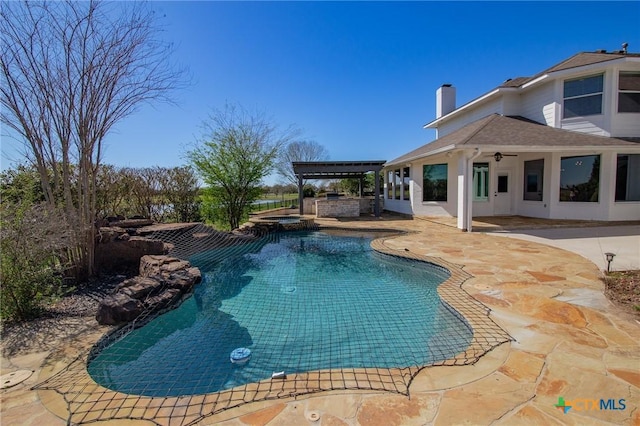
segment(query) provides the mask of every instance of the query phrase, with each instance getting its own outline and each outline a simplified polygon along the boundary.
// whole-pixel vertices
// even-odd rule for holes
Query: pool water
[[[271,221],[276,222],[280,224],[296,224],[301,222],[301,220],[300,216],[267,216],[257,218],[261,221]]]
[[[472,335],[470,327],[440,301],[436,287],[450,276],[448,271],[435,265],[377,253],[370,248],[371,237],[335,236],[316,231],[281,233],[242,251],[226,248],[198,254],[189,260],[202,269],[204,279],[193,295],[178,308],[162,315],[107,347],[89,362],[88,371],[95,381],[108,388],[126,393],[153,396],[173,396],[209,393],[270,378],[272,373],[283,371],[287,374],[326,369],[377,367],[382,368],[422,366],[452,357],[469,345]],[[244,365],[230,363],[230,353],[238,348],[250,348],[252,358]]]

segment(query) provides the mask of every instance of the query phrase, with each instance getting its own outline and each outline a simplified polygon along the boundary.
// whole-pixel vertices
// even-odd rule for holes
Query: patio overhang
[[[386,161],[382,160],[375,160],[373,161],[332,161],[310,162],[292,162],[294,172],[298,178],[299,212],[303,215],[303,181],[309,179],[317,180],[324,179],[348,179],[350,178],[363,179],[366,174],[373,171],[375,175],[375,189],[374,194],[375,198],[374,213],[376,217],[380,216],[379,206],[380,190],[379,175]]]

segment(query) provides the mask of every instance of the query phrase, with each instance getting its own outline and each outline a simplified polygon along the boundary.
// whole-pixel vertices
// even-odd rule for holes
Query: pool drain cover
[[[31,376],[33,372],[29,370],[19,370],[17,371],[0,376],[0,389],[3,389],[11,387],[23,382]]]
[[[320,413],[316,411],[311,411],[306,413],[306,417],[308,421],[313,422],[317,422],[319,419],[320,421]]]

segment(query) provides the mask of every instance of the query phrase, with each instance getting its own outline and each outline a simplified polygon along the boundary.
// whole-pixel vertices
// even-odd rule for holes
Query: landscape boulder
[[[115,325],[132,321],[136,318],[143,312],[144,306],[142,302],[122,293],[118,293],[104,297],[99,305],[96,318],[99,324],[108,325]]]
[[[159,293],[162,289],[163,282],[149,277],[137,276],[124,281],[116,287],[116,291],[138,300],[143,300],[148,296],[155,295]]]
[[[187,269],[191,267],[190,263],[187,261],[164,255],[145,255],[140,259],[139,276],[147,276],[160,275],[168,277],[171,273]]]
[[[113,294],[106,297],[100,303],[96,317],[99,324],[116,325],[132,321],[144,312],[153,312],[170,307],[174,307],[185,295],[190,293],[195,285],[201,281],[201,273],[199,269],[191,266],[190,262],[164,255],[145,255],[140,260],[139,275],[124,281],[116,287]]]
[[[99,271],[116,272],[120,272],[136,268],[139,264],[141,257],[148,255],[161,255],[165,254],[167,250],[163,241],[139,236],[136,235],[132,236],[123,227],[103,227],[99,229],[96,241],[96,263]]]

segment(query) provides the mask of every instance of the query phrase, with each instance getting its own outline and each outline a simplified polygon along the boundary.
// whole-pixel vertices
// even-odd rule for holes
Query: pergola
[[[374,171],[375,177],[375,196],[374,213],[376,217],[380,216],[379,206],[380,190],[379,175],[386,161],[324,161],[322,162],[292,162],[294,172],[298,178],[299,211],[301,215],[304,214],[303,203],[303,182],[307,179],[341,179],[356,178],[360,180],[360,196],[362,196],[363,181],[366,173]]]

